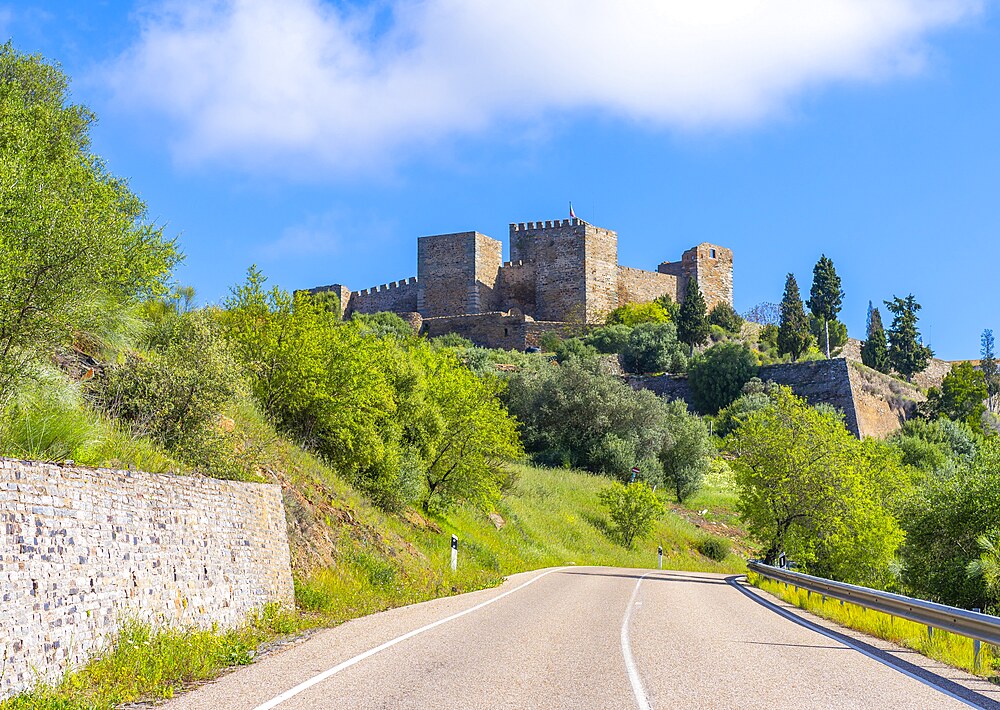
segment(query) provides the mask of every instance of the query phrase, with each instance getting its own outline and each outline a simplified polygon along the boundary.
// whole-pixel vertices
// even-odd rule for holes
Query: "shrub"
[[[700,488],[712,458],[716,452],[707,428],[701,419],[688,413],[684,401],[676,400],[666,405],[662,436],[658,458],[663,471],[664,483],[673,488],[678,502],[682,502]]]
[[[631,326],[617,324],[598,328],[594,330],[583,339],[585,343],[595,348],[600,353],[606,354],[623,353],[632,330]]]
[[[658,302],[654,301],[645,303],[628,303],[613,310],[607,317],[606,325],[619,325],[634,326],[644,323],[666,323],[672,320],[671,315],[665,307]]]
[[[688,380],[691,388],[693,403],[696,409],[702,413],[713,414],[734,401],[740,394],[742,388],[758,371],[757,360],[753,353],[743,344],[732,342],[714,345],[693,360],[689,368]]]
[[[646,323],[635,327],[630,334],[622,355],[623,365],[626,370],[633,373],[683,372],[687,363],[683,348],[677,337],[677,332],[673,323]]]
[[[631,548],[635,540],[645,537],[651,532],[656,521],[665,514],[665,508],[648,484],[640,481],[624,485],[616,482],[599,493],[599,499],[608,509],[614,535],[625,548]]]
[[[446,334],[433,338],[431,342],[436,347],[447,347],[459,349],[469,349],[474,347],[472,341],[455,333],[446,333]]]
[[[555,350],[556,360],[561,363],[571,360],[587,360],[597,356],[597,350],[579,338],[574,337],[563,341],[558,344]]]
[[[699,540],[696,547],[699,552],[710,559],[721,562],[731,553],[731,543],[727,540],[723,538],[712,536],[707,536]]]
[[[734,335],[739,335],[742,329],[744,321],[742,317],[735,311],[731,305],[725,302],[720,302],[710,310],[708,317],[709,323],[718,326],[728,333]]]

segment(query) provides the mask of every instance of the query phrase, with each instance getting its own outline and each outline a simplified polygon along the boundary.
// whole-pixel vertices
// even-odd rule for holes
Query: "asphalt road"
[[[844,635],[830,627],[814,626],[735,577],[698,573],[573,567],[514,575],[499,588],[410,606],[351,621],[181,696],[163,706],[191,710],[300,710],[308,708],[808,708],[919,708],[1000,707],[990,684],[879,642]]]

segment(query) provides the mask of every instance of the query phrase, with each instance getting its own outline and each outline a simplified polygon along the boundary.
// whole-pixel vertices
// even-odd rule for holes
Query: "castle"
[[[311,292],[331,291],[339,296],[343,318],[356,313],[394,312],[408,319],[419,331],[431,337],[454,332],[482,346],[522,350],[536,343],[546,331],[564,331],[572,325],[600,323],[611,310],[626,303],[644,303],[666,294],[681,303],[691,277],[696,280],[710,309],[718,303],[733,303],[732,250],[705,242],[684,252],[679,262],[662,262],[655,272],[618,265],[618,233],[575,218],[510,224],[510,262],[502,261],[502,243],[476,231],[420,237],[417,246],[417,277],[354,292],[339,284],[315,288]]]

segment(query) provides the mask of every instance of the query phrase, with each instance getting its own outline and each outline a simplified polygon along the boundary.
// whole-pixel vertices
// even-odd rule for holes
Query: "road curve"
[[[162,707],[190,710],[296,710],[323,708],[703,708],[791,707],[802,708],[925,708],[1000,707],[988,694],[969,690],[971,677],[954,670],[903,660],[899,669],[878,660],[884,654],[891,662],[900,657],[829,629],[810,626],[737,578],[711,574],[590,567],[571,567],[513,575],[499,588],[423,603],[353,620],[181,696]]]

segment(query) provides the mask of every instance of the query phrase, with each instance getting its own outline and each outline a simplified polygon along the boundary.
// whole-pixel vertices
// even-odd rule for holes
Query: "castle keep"
[[[681,303],[690,278],[696,280],[710,309],[719,302],[733,303],[732,250],[705,242],[684,252],[679,262],[662,262],[655,272],[621,266],[618,262],[618,235],[614,231],[597,227],[577,218],[568,219],[509,224],[510,261],[503,262],[502,243],[476,231],[420,237],[417,246],[417,277],[354,292],[339,284],[316,288],[311,292],[332,291],[339,296],[344,318],[356,313],[391,311],[401,315],[430,337],[455,332],[482,346],[521,349],[535,344],[543,332],[564,329],[568,324],[600,323],[609,312],[622,304],[648,302],[664,294]]]

